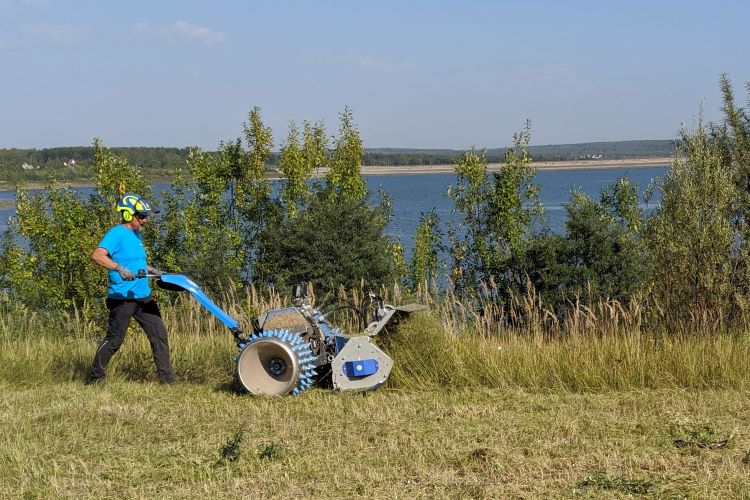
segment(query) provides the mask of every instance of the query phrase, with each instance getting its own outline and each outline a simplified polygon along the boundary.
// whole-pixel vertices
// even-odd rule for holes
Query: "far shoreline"
[[[622,168],[638,168],[669,167],[674,159],[670,157],[660,157],[658,158],[642,158],[607,160],[577,160],[532,162],[532,167],[538,171],[587,170]],[[360,173],[364,176],[403,175],[444,174],[454,173],[455,164],[445,164],[443,165],[372,166],[362,166]],[[95,186],[92,180],[71,180],[67,181],[55,181],[53,185],[75,188]],[[18,184],[24,189],[43,189],[49,186],[50,182],[32,181]],[[16,184],[0,180],[0,192],[15,191]],[[502,169],[503,163],[490,163],[488,167],[488,172],[497,172]],[[323,177],[327,172],[328,168],[320,168],[314,173],[313,177]],[[153,183],[170,183],[170,178],[156,178],[149,181]],[[276,169],[267,177],[273,180],[281,178]]]
[[[532,168],[541,171],[570,170],[587,170],[621,168],[638,168],[669,167],[674,159],[670,157],[660,157],[656,158],[642,158],[607,160],[573,160],[532,162]],[[454,163],[445,165],[385,166],[362,166],[362,175],[399,175],[422,174],[440,174],[453,173],[455,168]],[[489,163],[487,172],[499,172],[502,168],[504,163]]]

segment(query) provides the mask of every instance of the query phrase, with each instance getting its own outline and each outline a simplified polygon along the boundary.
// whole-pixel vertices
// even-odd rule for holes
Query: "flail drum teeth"
[[[243,348],[237,360],[236,375],[241,386],[250,394],[257,395],[276,396],[290,394],[298,394],[308,388],[312,383],[311,378],[314,372],[309,364],[310,360],[314,360],[311,354],[310,347],[300,339],[299,335],[281,330],[264,331],[260,337],[253,336]]]

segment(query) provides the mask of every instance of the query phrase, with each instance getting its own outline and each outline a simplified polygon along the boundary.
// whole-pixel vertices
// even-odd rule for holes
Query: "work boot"
[[[176,377],[172,374],[171,375],[167,375],[159,377],[159,382],[160,384],[169,385],[175,384],[177,381]]]
[[[105,381],[105,377],[104,376],[100,377],[93,377],[89,376],[85,381],[85,385],[92,385],[99,386],[104,385]]]

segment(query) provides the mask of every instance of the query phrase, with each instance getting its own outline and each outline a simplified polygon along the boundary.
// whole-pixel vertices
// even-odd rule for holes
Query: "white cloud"
[[[34,24],[32,25],[22,25],[16,28],[8,30],[0,30],[0,48],[21,48],[40,43],[56,45],[70,45],[81,42],[85,39],[87,31],[86,27],[71,25]]]
[[[212,45],[221,42],[227,36],[222,32],[213,31],[205,27],[197,26],[184,21],[177,21],[168,28],[168,34],[175,39],[180,40],[197,41],[208,45]]]
[[[142,38],[158,38],[166,40],[172,43],[193,42],[200,43],[210,46],[221,42],[226,38],[226,34],[222,32],[212,30],[206,27],[199,26],[185,21],[180,20],[168,25],[163,25],[155,26],[145,22],[138,23],[131,29],[131,35]]]

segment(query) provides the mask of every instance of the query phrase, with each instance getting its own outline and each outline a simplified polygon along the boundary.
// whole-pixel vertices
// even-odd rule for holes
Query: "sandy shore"
[[[667,157],[663,158],[644,158],[613,160],[589,160],[532,162],[533,167],[541,171],[566,170],[604,169],[615,168],[639,168],[663,166],[671,165],[672,158]],[[447,164],[445,165],[401,166],[362,166],[362,174],[372,176],[383,175],[445,174],[454,172],[454,165]],[[57,185],[73,187],[93,187],[93,182],[82,180],[77,181],[65,181],[57,183]],[[48,183],[30,182],[22,186],[27,189],[41,189],[47,187]],[[6,182],[0,182],[0,191],[11,191],[16,188],[11,184]],[[500,171],[503,164],[499,163],[488,164],[488,170],[492,172]],[[320,168],[314,176],[321,177],[326,174],[328,168]],[[158,179],[155,183],[170,183],[169,179]],[[268,178],[275,179],[280,177],[271,173]]]
[[[541,171],[564,170],[605,169],[614,168],[640,168],[666,166],[671,164],[672,158],[667,157],[663,158],[644,158],[613,160],[589,160],[533,162],[531,166]],[[395,174],[406,175],[411,174],[450,173],[454,172],[454,165],[427,165],[423,166],[362,166],[362,175],[391,175]],[[495,172],[501,170],[503,163],[492,163],[488,165],[488,171]],[[323,169],[320,174],[324,174]]]

